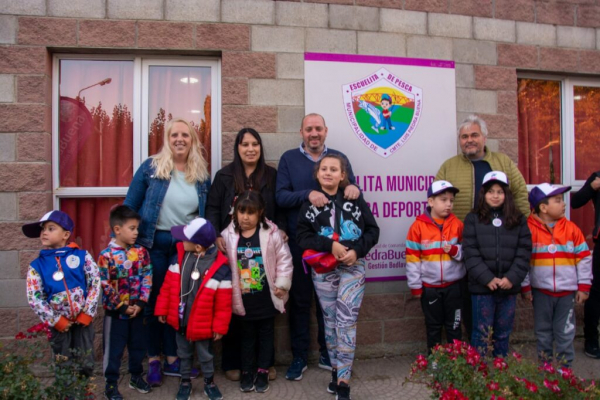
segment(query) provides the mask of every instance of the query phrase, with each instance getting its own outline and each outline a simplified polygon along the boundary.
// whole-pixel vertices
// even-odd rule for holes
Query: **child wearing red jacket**
[[[177,400],[185,400],[191,397],[192,387],[190,374],[195,350],[198,356],[204,378],[204,393],[212,400],[219,400],[223,398],[213,379],[214,369],[211,340],[219,340],[228,331],[232,310],[232,297],[231,272],[227,258],[214,247],[216,232],[211,223],[202,218],[197,218],[184,226],[175,226],[170,230],[173,237],[183,243],[177,243],[177,259],[171,263],[156,303],[155,314],[162,323],[168,323],[178,332],[176,336],[177,352],[180,362],[181,381],[177,395]]]

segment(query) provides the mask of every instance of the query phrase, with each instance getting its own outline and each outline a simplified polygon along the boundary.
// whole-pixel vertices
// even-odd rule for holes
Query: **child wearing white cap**
[[[574,359],[574,351],[573,342],[575,335],[574,303],[583,304],[589,296],[592,277],[592,257],[582,232],[574,223],[566,219],[564,196],[572,187],[543,183],[534,187],[529,194],[529,201],[533,212],[528,219],[528,224],[531,231],[533,246],[529,275],[523,286],[524,296],[533,301],[534,311],[534,329],[537,339],[538,356],[540,360],[551,361],[555,352],[558,361],[569,367]]]
[[[471,343],[483,356],[487,351],[489,333],[492,332],[493,356],[505,357],[508,353],[509,337],[513,326],[516,304],[516,297],[527,274],[531,252],[531,235],[527,226],[527,219],[516,207],[506,174],[500,171],[491,171],[484,176],[477,203],[473,211],[466,216],[463,234],[463,249],[469,280],[469,290],[472,297],[473,327]]]
[[[216,233],[212,224],[203,218],[196,218],[186,225],[172,227],[171,233],[174,238],[181,241],[177,246],[177,255],[170,265],[156,302],[155,313],[160,322],[170,324],[176,331],[177,353],[180,360],[181,381],[177,395],[177,400],[186,400],[191,397],[192,389],[191,378],[192,364],[195,350],[198,356],[204,378],[204,392],[210,400],[219,400],[224,398],[214,382],[214,366],[211,346],[213,340],[219,340],[227,333],[232,314],[232,297],[231,272],[227,258],[215,247]]]

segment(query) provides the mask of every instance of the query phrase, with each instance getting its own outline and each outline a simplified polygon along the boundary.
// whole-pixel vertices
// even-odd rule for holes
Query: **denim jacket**
[[[141,218],[137,243],[149,249],[152,248],[156,227],[161,206],[169,186],[170,180],[160,179],[155,177],[155,170],[151,165],[152,159],[148,158],[137,170],[129,187],[124,204],[139,213]],[[196,187],[198,195],[199,209],[199,215],[204,218],[205,207],[210,186],[210,178],[203,182],[196,182]]]

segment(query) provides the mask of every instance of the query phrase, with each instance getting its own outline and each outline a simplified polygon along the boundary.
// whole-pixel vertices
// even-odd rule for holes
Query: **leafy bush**
[[[445,400],[464,399],[476,400],[542,399],[553,398],[576,399],[600,399],[600,391],[593,380],[588,381],[576,377],[570,368],[558,367],[548,362],[540,364],[524,358],[515,352],[505,358],[487,356],[483,358],[475,348],[464,342],[455,340],[453,343],[436,346],[428,358],[420,354],[412,365],[410,376],[406,378],[406,382],[425,384],[432,390],[432,398]]]

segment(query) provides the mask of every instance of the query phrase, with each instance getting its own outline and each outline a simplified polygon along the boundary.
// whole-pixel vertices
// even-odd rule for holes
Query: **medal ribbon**
[[[63,274],[63,276],[62,280],[64,284],[67,296],[67,298],[71,311],[71,313],[74,318],[76,317],[74,307],[70,297],[70,294],[69,289],[66,282],[65,277],[59,257],[55,257],[59,271]]]

